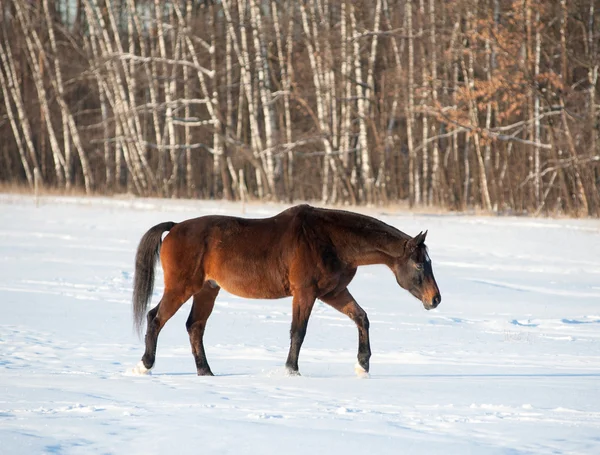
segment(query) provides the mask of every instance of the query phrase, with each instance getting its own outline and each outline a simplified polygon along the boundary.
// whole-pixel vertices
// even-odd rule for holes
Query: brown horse
[[[421,301],[427,310],[437,307],[441,299],[425,244],[426,232],[412,237],[372,217],[345,211],[316,208],[306,205],[300,205],[286,210],[269,219],[247,219],[225,216],[206,216],[177,223],[165,222],[151,228],[141,239],[136,256],[133,299],[134,321],[139,331],[153,290],[155,261],[160,257],[164,274],[164,293],[158,305],[148,312],[145,354],[133,372],[146,373],[154,366],[158,335],[164,325],[187,300],[193,296],[192,308],[186,323],[198,375],[212,375],[203,347],[203,334],[220,288],[241,297],[271,299],[293,296],[291,342],[286,367],[290,374],[298,374],[298,355],[305,336],[310,313],[317,298],[351,318],[357,324],[359,337],[357,373],[367,374],[370,360],[369,323],[366,312],[361,308],[347,289],[359,265],[385,264],[392,270],[399,285]],[[162,243],[161,238],[164,231],[170,231]]]

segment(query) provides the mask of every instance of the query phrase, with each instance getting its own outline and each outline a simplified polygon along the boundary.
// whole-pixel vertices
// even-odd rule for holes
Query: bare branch
[[[103,56],[107,61],[113,59],[128,61],[133,61],[139,63],[148,63],[153,61],[158,63],[162,63],[189,67],[201,72],[211,78],[214,77],[214,72],[194,63],[184,60],[179,60],[161,57],[144,57],[128,53],[110,53]]]

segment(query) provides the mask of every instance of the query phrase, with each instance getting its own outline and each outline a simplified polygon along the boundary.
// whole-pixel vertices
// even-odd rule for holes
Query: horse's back
[[[248,219],[229,216],[211,215],[187,220],[177,224],[165,238],[161,252],[166,285],[168,272],[197,287],[201,287],[204,281],[211,280],[231,293],[244,297],[255,298],[278,298],[290,295],[288,276],[289,266],[297,249],[298,230],[300,226],[296,217],[303,208],[293,207],[271,218],[257,219]]]

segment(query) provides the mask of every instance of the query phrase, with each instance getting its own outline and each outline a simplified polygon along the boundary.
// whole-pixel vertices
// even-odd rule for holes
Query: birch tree
[[[416,161],[417,159],[413,139],[414,109],[414,46],[412,8],[412,2],[407,0],[405,5],[406,17],[406,32],[408,36],[408,85],[407,83],[408,101],[406,111],[407,137],[407,142],[409,158],[408,182],[409,186],[409,202],[411,206],[420,204],[420,180]]]
[[[6,0],[0,10],[0,136],[0,183],[34,186],[36,181],[54,188],[145,195],[278,200],[315,199],[331,204],[407,204],[539,214],[600,215],[600,158],[598,130],[598,4],[596,0],[548,2],[484,0],[420,1],[274,0],[225,0],[221,2],[173,2],[121,0],[39,1]]]

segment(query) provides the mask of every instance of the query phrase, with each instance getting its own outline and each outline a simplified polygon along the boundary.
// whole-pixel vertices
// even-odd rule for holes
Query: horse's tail
[[[140,241],[136,255],[133,292],[133,309],[134,325],[139,334],[141,333],[146,309],[149,303],[153,291],[155,275],[155,265],[159,257],[159,253],[162,242],[162,234],[167,231],[170,231],[176,223],[172,222],[164,222],[153,227],[146,232]]]

